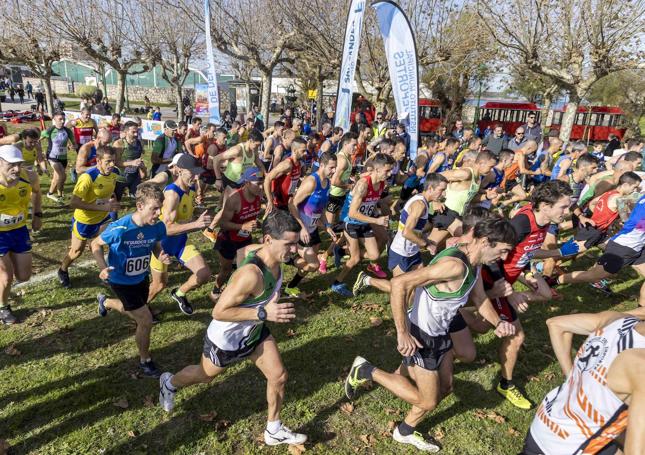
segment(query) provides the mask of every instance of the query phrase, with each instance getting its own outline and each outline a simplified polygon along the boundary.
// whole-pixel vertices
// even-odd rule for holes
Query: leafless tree
[[[117,83],[116,112],[122,111],[125,99],[126,76],[144,73],[150,69],[141,45],[134,38],[141,35],[134,28],[142,26],[140,2],[136,0],[99,0],[92,2],[90,8],[85,0],[67,0],[64,6],[54,2],[45,2],[45,7],[38,12],[47,18],[47,29],[58,33],[64,38],[80,47],[94,60],[103,62],[117,73]]]
[[[617,71],[633,68],[643,64],[642,31],[645,25],[645,0],[573,0],[560,2],[544,0],[478,0],[478,10],[483,22],[514,63],[523,64],[533,71],[550,77],[568,92],[569,100],[559,135],[564,141],[569,139],[576,112],[581,101],[598,80]]]
[[[3,26],[0,32],[0,61],[24,64],[40,79],[44,87],[48,112],[53,114],[53,102],[51,80],[53,73],[52,64],[60,59],[62,38],[55,33],[52,33],[43,27],[43,15],[38,13],[42,4],[41,0],[36,0],[27,7],[18,0],[12,0],[4,5],[7,7]]]
[[[203,53],[204,44],[203,33],[192,25],[192,21],[187,18],[175,3],[163,0],[149,0],[140,4],[141,12],[140,20],[142,26],[133,28],[138,41],[143,49],[143,57],[153,69],[157,64],[161,70],[161,77],[174,89],[178,120],[182,119],[184,110],[182,88],[184,83],[190,72],[190,66],[195,58]]]

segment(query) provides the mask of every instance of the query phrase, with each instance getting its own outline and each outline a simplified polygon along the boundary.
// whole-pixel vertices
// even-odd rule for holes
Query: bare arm
[[[360,207],[363,200],[367,192],[368,187],[367,183],[365,179],[361,178],[354,187],[352,191],[352,200],[351,204],[349,208],[348,216],[352,218],[361,222],[379,224],[379,219],[367,216],[359,212]]]
[[[342,183],[341,177],[343,173],[349,165],[349,164],[344,155],[337,155],[338,157],[337,167],[331,179],[331,184],[337,187],[347,189],[350,187],[350,182]]]
[[[91,250],[94,257],[98,265],[99,271],[102,271],[108,267],[108,266],[105,260],[103,245],[107,245],[99,235],[91,243]]]
[[[559,180],[561,180],[567,182],[567,172],[568,170],[571,166],[572,161],[573,160],[569,159],[567,160],[563,160],[561,164],[557,178]]]
[[[222,174],[220,168],[220,164],[222,161],[226,161],[234,159],[238,157],[241,150],[239,146],[236,146],[224,152],[217,155],[213,160],[213,169],[215,173],[216,178],[221,180]]]
[[[180,201],[178,194],[174,191],[164,191],[163,214],[163,221],[166,226],[167,236],[177,235],[200,229],[209,225],[210,223],[210,216],[206,215],[206,211],[202,213],[198,219],[194,221],[185,223],[179,223],[175,222],[177,215],[177,210]]]
[[[484,289],[483,282],[480,274],[471,293],[470,298],[477,308],[482,317],[494,327],[495,327],[495,334],[500,337],[514,334],[515,328],[513,325],[501,319],[494,308]]]
[[[281,176],[286,175],[290,173],[293,165],[290,160],[286,160],[281,162],[271,170],[265,179],[263,183],[263,189],[268,202],[272,205],[273,198],[272,189],[272,182]]]
[[[289,211],[292,215],[298,222],[300,225],[302,230],[307,230],[308,228],[301,219],[299,211],[297,207],[307,199],[314,191],[316,186],[316,182],[314,177],[310,175],[303,180],[294,197],[290,199],[289,204]]]
[[[16,134],[11,134],[0,138],[0,145],[11,145],[16,143],[20,141],[20,137],[18,133],[14,133]]]
[[[78,174],[82,174],[90,168],[85,165],[87,158],[89,152],[88,149],[92,145],[85,144],[81,146],[78,152],[75,165],[75,169]]]
[[[243,228],[241,224],[234,223],[231,221],[235,214],[240,208],[240,199],[238,193],[233,193],[225,200],[224,205],[219,223],[220,228],[223,230],[239,230]]]
[[[455,169],[445,171],[441,173],[449,182],[457,182],[467,180],[471,178],[471,171],[463,168]]]
[[[233,275],[213,309],[211,316],[219,321],[229,322],[248,321],[258,320],[256,308],[243,308],[240,305],[249,298],[261,293],[263,288],[263,277],[258,267],[252,264],[247,264],[238,269]]]
[[[440,154],[442,155],[436,154],[433,156],[432,160],[428,173],[432,173],[436,172],[446,159],[445,154]]]

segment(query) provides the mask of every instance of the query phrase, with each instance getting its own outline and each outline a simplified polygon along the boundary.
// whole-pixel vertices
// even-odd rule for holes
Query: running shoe
[[[377,277],[382,279],[387,278],[387,274],[382,270],[379,264],[375,263],[370,263],[367,268],[367,272],[371,273]]]
[[[140,362],[139,365],[142,371],[144,376],[154,378],[160,378],[161,372],[151,359],[149,360],[145,362]]]
[[[51,193],[47,193],[47,198],[48,198],[53,201],[57,203],[61,202],[60,201],[59,196],[55,194]]]
[[[503,389],[499,383],[496,388],[497,392],[505,398],[512,404],[517,407],[521,409],[527,410],[531,409],[531,404],[523,395],[514,385],[510,385],[507,389]]]
[[[327,260],[326,258],[324,259],[319,259],[319,267],[318,272],[321,274],[326,274],[327,272]]]
[[[419,450],[432,453],[436,453],[441,450],[441,446],[435,439],[428,435],[424,435],[421,433],[416,431],[409,435],[405,436],[401,435],[397,426],[393,433],[393,439],[398,442],[404,444],[409,444],[415,446]]]
[[[71,283],[69,275],[70,274],[66,271],[61,270],[63,269],[59,269],[57,272],[58,278],[60,283],[62,287],[67,289],[71,288]]]
[[[223,288],[219,288],[215,285],[209,295],[209,297],[213,303],[216,303],[223,291]]]
[[[178,296],[176,293],[178,289],[177,287],[171,291],[171,296],[173,300],[177,303],[181,312],[187,315],[192,315],[193,309],[188,300],[186,296]]]
[[[202,233],[204,236],[205,237],[213,243],[215,243],[217,239],[217,233],[209,228],[206,228]]]
[[[370,285],[366,282],[369,277],[364,271],[360,271],[355,282],[353,286],[353,294],[356,296],[360,294],[364,289],[365,289]]]
[[[339,269],[341,267],[342,263],[342,248],[337,245],[335,245],[333,249],[334,260],[334,264],[335,268]]]
[[[611,295],[614,293],[613,292],[609,286],[609,284],[607,280],[603,279],[599,281],[594,283],[590,283],[590,286],[606,294],[607,295]]]
[[[0,308],[0,322],[3,324],[8,325],[12,325],[17,323],[18,321],[16,317],[12,314],[11,307],[7,305],[6,307]]]
[[[98,314],[102,317],[103,317],[107,316],[108,312],[107,308],[105,306],[105,302],[107,299],[106,295],[102,293],[97,294],[98,308]]]
[[[159,380],[160,384],[159,402],[164,411],[169,412],[173,411],[174,405],[174,400],[176,392],[176,389],[172,389],[170,385],[170,379],[173,375],[169,372],[166,372],[161,375]]]
[[[352,297],[353,293],[348,289],[345,283],[339,283],[337,284],[332,284],[331,289],[334,292],[344,297]]]
[[[371,379],[365,373],[365,368],[360,368],[362,367],[370,365],[368,361],[361,356],[357,356],[354,360],[347,377],[346,378],[344,387],[345,389],[345,394],[349,400],[353,400],[356,395],[358,387],[371,381]]]
[[[207,207],[201,202],[196,202],[194,206],[194,209],[201,210],[205,209]]]
[[[292,287],[285,287],[285,293],[290,296],[293,297],[299,297],[301,293],[301,291],[296,287],[290,288]]]
[[[273,446],[281,444],[297,445],[304,444],[307,440],[307,436],[303,434],[297,433],[291,430],[283,424],[282,424],[279,430],[275,433],[271,433],[265,429],[264,434],[264,438],[266,445]]]

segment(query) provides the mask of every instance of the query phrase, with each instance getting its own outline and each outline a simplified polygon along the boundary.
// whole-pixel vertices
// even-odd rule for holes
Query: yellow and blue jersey
[[[83,202],[87,203],[96,204],[107,203],[114,193],[118,175],[116,171],[112,171],[107,175],[101,174],[97,167],[93,167],[80,175],[73,191],[73,195],[79,197]],[[79,223],[91,225],[100,224],[108,215],[106,211],[97,211],[91,210],[75,209],[73,217]]]
[[[32,187],[26,170],[21,170],[17,184],[7,187],[0,184],[0,232],[5,232],[14,230],[26,226],[28,216],[28,212],[32,191]]]
[[[124,285],[134,285],[143,281],[148,276],[151,255],[154,249],[156,242],[161,241],[166,237],[166,229],[164,223],[159,221],[153,225],[138,226],[132,219],[132,213],[110,224],[101,235],[101,239],[109,246],[107,266],[113,267],[108,280],[110,283]]]

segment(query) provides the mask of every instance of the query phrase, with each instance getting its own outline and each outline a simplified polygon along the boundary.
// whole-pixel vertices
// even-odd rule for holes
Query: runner
[[[308,437],[292,431],[281,422],[280,415],[287,377],[287,372],[282,362],[276,342],[264,321],[287,323],[295,319],[295,310],[292,303],[278,304],[282,281],[281,264],[286,262],[296,254],[300,226],[288,212],[278,210],[273,212],[263,223],[263,246],[249,254],[233,276],[213,309],[213,318],[207,330],[200,364],[188,366],[174,375],[168,372],[161,375],[159,400],[162,407],[167,413],[173,410],[177,389],[200,383],[209,383],[233,364],[248,358],[260,369],[267,381],[268,418],[264,438],[266,445],[291,444],[303,444]]]
[[[78,148],[91,141],[98,132],[98,127],[95,120],[91,118],[91,112],[90,108],[86,107],[80,110],[80,118],[70,119],[64,126],[73,130],[75,143]]]
[[[321,242],[318,226],[323,223],[321,219],[327,205],[330,187],[329,176],[334,174],[336,166],[336,156],[328,152],[324,152],[320,157],[318,171],[304,178],[294,197],[289,200],[289,210],[301,227],[298,253],[299,257],[293,262],[298,270],[285,289],[285,293],[295,297],[300,296],[300,291],[297,286],[308,273],[316,271],[319,267],[318,252]],[[336,235],[328,224],[324,222],[327,233],[331,236],[332,240],[336,240]]]
[[[339,145],[339,150],[336,155],[337,163],[336,169],[334,173],[331,177],[331,186],[325,213],[326,224],[334,227],[339,220],[340,212],[344,205],[347,194],[353,183],[350,180],[352,173],[351,157],[357,144],[357,136],[352,131],[344,134]],[[323,252],[319,260],[320,266],[318,271],[322,274],[327,273],[327,258],[338,248],[345,242],[343,235],[337,236],[337,240],[332,242],[327,250]],[[337,255],[336,267],[340,268],[340,256]]]
[[[75,149],[75,145],[73,133],[70,129],[64,126],[64,113],[58,112],[52,116],[52,125],[41,133],[41,139],[47,139],[47,148],[46,157],[53,171],[53,175],[51,181],[49,190],[47,194],[48,198],[59,204],[64,203],[63,195],[66,178],[67,154],[67,149]]]
[[[268,214],[275,209],[285,210],[289,210],[289,200],[295,193],[298,184],[302,175],[302,159],[306,153],[307,141],[298,135],[291,143],[291,156],[277,164],[268,174],[263,184],[264,192],[267,201],[265,213]]]
[[[425,178],[428,174],[432,160],[432,158],[436,152],[437,144],[434,139],[424,139],[424,147],[419,149],[413,165],[410,166],[410,174],[404,183],[400,195],[400,200],[402,204],[408,201],[415,191],[420,194],[423,191]]]
[[[243,172],[241,180],[243,186],[232,193],[225,201],[219,222],[220,231],[217,237],[214,248],[217,252],[220,270],[215,279],[215,284],[211,294],[211,299],[215,302],[220,295],[223,287],[230,277],[238,250],[253,243],[252,232],[257,225],[258,217],[260,211],[262,190],[261,171],[255,167],[249,167]]]
[[[218,128],[214,123],[208,123],[205,128],[205,134],[190,139],[185,142],[185,146],[190,150],[191,155],[195,157],[197,161],[205,171],[199,177],[197,181],[196,208],[202,209],[208,186],[215,184],[215,175],[212,166],[212,159],[218,154],[226,151],[226,130]]]
[[[135,122],[127,121],[123,128],[124,137],[119,139],[113,143],[114,148],[116,149],[119,157],[118,161],[119,167],[123,168],[122,179],[123,183],[117,183],[117,199],[120,200],[126,188],[131,198],[135,198],[136,192],[138,186],[146,176],[147,170],[143,159],[144,149],[142,141],[137,136],[138,126]]]
[[[95,139],[85,143],[79,148],[75,164],[75,168],[77,176],[82,174],[92,167],[96,166],[96,152],[97,148],[102,147],[109,146],[111,139],[109,131],[102,127],[98,132]]]
[[[193,219],[195,188],[194,183],[197,177],[202,171],[193,157],[184,153],[179,155],[173,167],[176,176],[173,182],[164,189],[164,200],[160,218],[166,225],[167,236],[162,242],[163,250],[192,272],[189,278],[180,286],[171,290],[171,297],[178,304],[180,311],[187,315],[191,315],[194,311],[187,297],[190,291],[207,282],[211,274],[210,270],[203,257],[193,245],[188,243],[188,233],[204,228],[210,224],[211,217],[206,210],[194,221],[189,221]],[[168,282],[168,265],[163,263],[153,256],[150,263],[152,274],[148,303],[152,301],[166,286]]]
[[[371,261],[376,261],[380,255],[380,250],[372,228],[371,223],[386,227],[390,224],[388,216],[377,216],[377,206],[385,187],[385,182],[390,176],[394,164],[392,157],[382,154],[377,154],[371,162],[372,170],[361,177],[345,200],[341,214],[341,218],[344,223],[344,235],[349,245],[350,257],[347,261],[331,286],[332,291],[344,297],[350,297],[354,295],[347,287],[344,281],[350,272],[360,261],[362,256]],[[361,250],[361,242],[365,248],[365,254]]]
[[[111,120],[106,126],[111,135],[111,141],[115,141],[121,137],[121,115],[116,112],[112,114]]]
[[[120,206],[114,194],[118,174],[115,170],[116,150],[108,146],[98,148],[96,154],[97,162],[96,167],[91,168],[79,176],[73,191],[70,205],[74,210],[71,229],[71,243],[69,251],[62,261],[57,273],[60,284],[65,288],[71,288],[71,283],[68,271],[69,267],[84,252],[87,241],[96,237],[110,219],[110,213],[119,211]]]
[[[270,168],[264,168],[267,169],[272,169],[287,158],[291,156],[292,152],[291,150],[291,146],[295,138],[298,137],[294,131],[290,129],[284,129],[282,133],[282,138],[281,143],[276,146],[273,150],[273,155],[271,164]]]
[[[473,243],[447,249],[438,254],[428,266],[401,275],[392,279],[391,306],[397,332],[398,349],[404,360],[396,373],[388,373],[376,367],[362,357],[356,357],[345,382],[345,393],[350,400],[354,400],[359,386],[373,380],[413,406],[394,431],[393,437],[397,442],[413,445],[421,450],[436,452],[442,447],[433,439],[414,430],[426,414],[436,408],[441,399],[450,393],[452,363],[444,361],[452,346],[448,332],[450,322],[460,308],[471,298],[479,310],[495,328],[495,334],[500,337],[513,336],[514,326],[499,317],[483,289],[479,271],[479,266],[507,256],[515,244],[515,233],[508,221],[492,219],[481,222],[476,226]],[[408,294],[413,293],[412,307],[407,309]]]
[[[498,157],[498,162],[492,169],[490,173],[484,176],[480,187],[486,190],[486,195],[482,199],[479,205],[490,210],[494,205],[498,205],[500,200],[506,193],[507,189],[503,184],[506,170],[513,164],[514,156],[514,152],[509,149],[502,149]]]
[[[551,174],[551,180],[555,180],[558,179],[564,181],[568,181],[568,175],[573,172],[575,161],[588,151],[585,144],[580,142],[574,142],[571,146],[564,149],[564,153],[558,158],[553,167]]]
[[[523,455],[566,454],[645,454],[645,433],[642,428],[645,417],[645,384],[643,380],[643,366],[645,362],[645,324],[641,313],[639,318],[626,313],[608,311],[595,314],[575,314],[555,317],[546,321],[553,349],[566,379],[562,384],[547,394],[538,409],[525,441]],[[588,335],[575,357],[571,358],[573,335]],[[615,440],[625,433],[624,449]]]
[[[262,162],[266,170],[269,171],[273,162],[274,152],[282,144],[282,135],[285,128],[284,122],[276,121],[274,124],[273,130],[269,136],[264,140],[260,154]]]
[[[432,160],[427,173],[438,173],[446,171],[452,168],[454,156],[460,144],[459,140],[451,137],[445,140],[445,143],[442,148],[432,156]]]
[[[28,281],[32,274],[32,264],[31,243],[28,229],[26,225],[29,214],[29,206],[31,202],[33,231],[38,231],[42,226],[42,205],[40,187],[34,175],[29,175],[26,170],[20,170],[24,159],[19,149],[12,145],[1,145],[0,150],[0,290],[1,294],[0,307],[0,322],[7,325],[17,323],[18,319],[14,315],[9,304],[9,299],[13,280]]]
[[[17,133],[0,138],[0,145],[13,145],[21,151],[24,161],[21,167],[26,170],[31,174],[45,174],[49,175],[49,171],[43,155],[41,145],[39,141],[40,137],[40,131],[35,128],[30,128]],[[33,166],[37,166],[35,170]]]
[[[332,130],[332,135],[323,142],[320,149],[320,154],[325,152],[329,152],[333,154],[337,153],[339,145],[344,133],[342,127],[334,127]]]
[[[175,136],[175,132],[178,127],[176,122],[172,120],[166,120],[163,125],[163,133],[156,138],[153,144],[151,158],[152,165],[151,172],[152,176],[154,176],[161,172],[165,171],[175,154],[181,152],[181,149]]]
[[[110,224],[104,232],[92,242],[91,246],[93,255],[100,269],[99,278],[107,282],[116,298],[108,298],[103,292],[97,295],[99,316],[105,317],[110,309],[125,314],[136,322],[135,340],[140,356],[139,365],[144,376],[158,378],[161,373],[150,357],[150,335],[153,323],[152,315],[146,304],[149,290],[149,261],[152,253],[161,263],[168,264],[172,261],[170,256],[162,251],[161,240],[165,238],[166,230],[164,223],[159,220],[160,211],[163,203],[163,192],[152,184],[147,183],[139,186],[136,195],[136,211]],[[108,260],[106,264],[103,246],[109,246]]]

